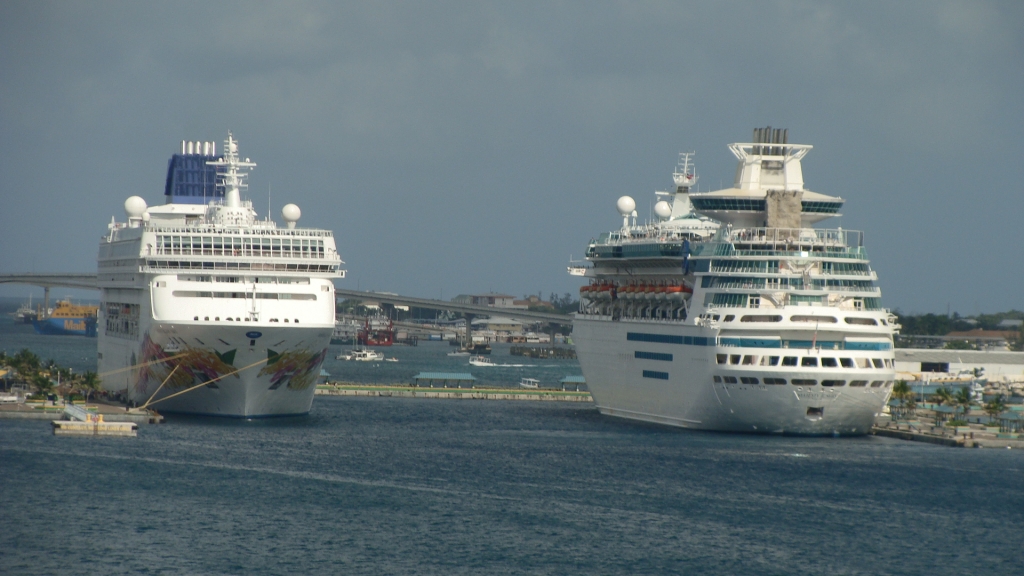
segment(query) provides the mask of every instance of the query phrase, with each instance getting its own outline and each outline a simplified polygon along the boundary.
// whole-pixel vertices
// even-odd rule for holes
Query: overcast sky
[[[123,200],[132,194],[162,204],[167,162],[183,139],[221,142],[231,129],[243,153],[259,164],[250,178],[250,196],[263,217],[270,191],[274,219],[287,201],[302,207],[301,226],[333,229],[349,276],[337,285],[437,298],[492,290],[516,295],[576,291],[582,281],[565,273],[570,254],[579,259],[589,239],[620,224],[614,200],[629,193],[646,216],[658,189],[668,189],[679,151],[695,150],[701,190],[731,185],[736,166],[727,143],[749,141],[754,126],[788,127],[791,141],[815,146],[803,162],[806,188],[846,199],[843,216],[820,225],[862,230],[887,306],[909,312],[988,312],[1024,307],[1024,2],[408,2],[163,2],[4,2],[0,12],[0,272],[94,272],[98,241],[112,215],[123,221]],[[26,295],[30,288],[7,286],[2,295]]]

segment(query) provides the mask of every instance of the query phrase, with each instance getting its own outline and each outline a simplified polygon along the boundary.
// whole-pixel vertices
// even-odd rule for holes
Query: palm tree
[[[992,400],[984,404],[983,408],[986,414],[992,419],[996,418],[1006,410],[1006,403],[1003,395],[999,394]]]
[[[84,392],[86,404],[88,403],[91,393],[96,392],[100,389],[100,381],[96,373],[88,370],[83,376],[79,384],[79,389]]]
[[[42,374],[37,374],[33,376],[31,383],[38,393],[43,396],[45,402],[45,397],[53,390],[54,384],[49,377]]]
[[[971,391],[966,387],[961,387],[954,396],[954,402],[960,409],[965,420],[973,404],[973,401]]]
[[[952,404],[954,401],[953,394],[946,388],[939,388],[932,396],[932,401],[940,406],[946,403]]]
[[[905,380],[897,380],[892,389],[891,397],[899,402],[899,408],[897,412],[897,419],[904,417],[907,413],[906,406],[908,400],[913,401],[913,392],[911,388]]]

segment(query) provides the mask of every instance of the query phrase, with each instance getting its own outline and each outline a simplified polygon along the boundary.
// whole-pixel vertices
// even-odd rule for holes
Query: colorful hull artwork
[[[242,363],[236,362],[236,357],[240,357],[236,348],[222,352],[214,349],[188,347],[181,349],[166,350],[154,341],[146,333],[142,345],[140,365],[134,391],[139,394],[152,393],[161,382],[165,391],[176,392],[208,382],[209,388],[218,388],[236,381],[253,379],[251,373],[256,371],[256,379],[267,379],[267,390],[276,390],[284,386],[288,389],[302,391],[314,386],[321,366],[327,355],[327,348],[317,351],[299,349],[280,352],[268,349],[265,364],[260,368],[261,361]]]

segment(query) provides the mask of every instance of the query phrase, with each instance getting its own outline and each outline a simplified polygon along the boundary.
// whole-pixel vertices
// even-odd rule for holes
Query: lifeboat
[[[682,301],[688,298],[692,295],[692,289],[684,285],[666,286],[666,296],[669,300],[676,301]]]
[[[644,299],[649,301],[655,299],[655,288],[656,288],[654,284],[648,284],[644,286]]]
[[[666,297],[666,286],[662,285],[657,285],[654,290],[654,300],[664,300]]]
[[[597,299],[603,301],[610,300],[612,296],[611,295],[612,286],[606,283],[602,283],[601,285],[596,287],[597,289]]]

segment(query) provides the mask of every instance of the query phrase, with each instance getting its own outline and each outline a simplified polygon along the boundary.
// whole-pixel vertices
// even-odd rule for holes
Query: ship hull
[[[286,327],[242,325],[217,326],[159,322],[152,325],[138,342],[105,337],[100,344],[100,367],[104,388],[137,405],[148,405],[159,412],[246,418],[304,415],[309,412],[323,361],[326,357],[331,327]]]
[[[766,369],[759,366],[718,366],[715,354],[737,351],[716,346],[714,329],[654,322],[611,321],[577,316],[573,330],[577,353],[587,385],[600,412],[610,416],[693,429],[733,432],[809,435],[866,435],[888,399],[888,387],[838,387],[779,385],[763,384],[765,376],[784,379],[851,380],[887,381],[895,376],[891,369]],[[687,337],[708,344],[688,345],[633,341],[626,336],[630,332],[637,334]],[[726,384],[713,379],[725,375],[757,377],[759,384]],[[785,350],[789,353],[815,354],[822,351]],[[760,351],[764,354],[780,354],[780,349]],[[758,353],[749,349],[744,353]]]
[[[97,337],[97,323],[96,318],[84,317],[50,317],[43,319],[31,319],[29,320],[38,334],[49,335],[74,335],[90,337]]]

